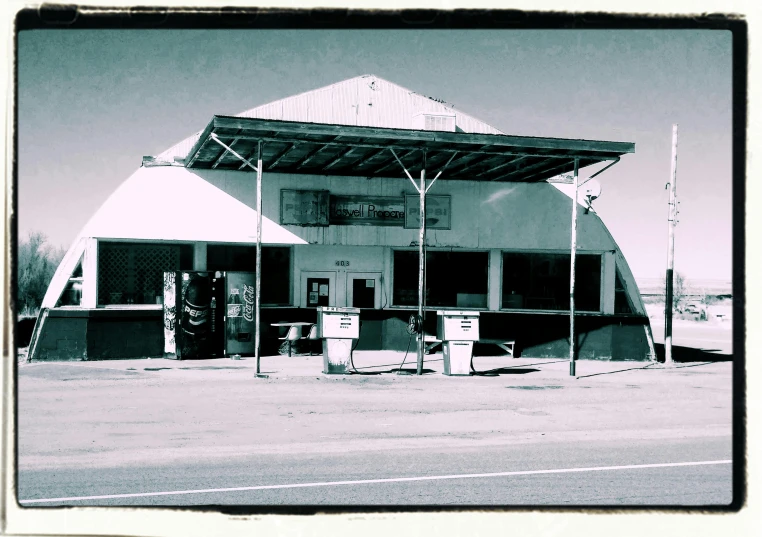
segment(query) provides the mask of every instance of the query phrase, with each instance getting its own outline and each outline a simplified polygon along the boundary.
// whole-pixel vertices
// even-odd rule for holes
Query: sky
[[[66,247],[110,194],[140,166],[143,155],[155,155],[205,127],[213,115],[233,115],[253,107],[362,74],[373,74],[417,92],[440,99],[510,135],[519,135],[634,142],[636,151],[599,176],[603,194],[593,205],[622,250],[636,278],[662,278],[667,264],[668,225],[667,220],[673,122],[679,125],[677,192],[680,212],[675,233],[675,270],[689,279],[731,280],[732,265],[732,35],[727,31],[695,30],[331,30],[32,30],[18,33],[18,226],[20,239],[32,231],[45,232],[51,245]],[[580,170],[582,180],[602,166]]]

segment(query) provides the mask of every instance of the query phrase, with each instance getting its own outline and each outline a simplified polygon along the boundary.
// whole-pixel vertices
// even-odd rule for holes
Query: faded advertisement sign
[[[429,229],[451,229],[451,196],[447,195],[440,196],[426,195],[426,227]],[[417,195],[405,195],[405,218],[404,227],[408,229],[416,229],[420,228],[420,197]]]
[[[363,225],[386,226],[402,226],[404,222],[404,199],[399,197],[349,196],[331,195],[330,200],[330,225]]]
[[[281,189],[280,212],[280,223],[285,225],[320,226],[329,226],[329,191],[293,190]]]

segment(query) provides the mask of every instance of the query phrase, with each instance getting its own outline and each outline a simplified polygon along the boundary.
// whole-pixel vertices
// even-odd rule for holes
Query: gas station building
[[[613,165],[635,149],[633,143],[511,136],[444,103],[368,74],[254,108],[236,116],[214,116],[202,130],[158,155],[143,158],[142,166],[120,186],[87,223],[64,257],[46,294],[30,348],[30,360],[95,359],[153,357],[163,354],[162,275],[165,271],[256,271],[258,216],[261,220],[261,353],[274,353],[278,342],[272,323],[286,321],[316,322],[317,306],[360,308],[361,327],[357,350],[405,350],[411,341],[407,328],[411,313],[423,312],[423,332],[436,334],[437,310],[479,311],[480,337],[475,353],[493,351],[490,341],[515,340],[516,355],[566,358],[569,354],[571,306],[579,359],[647,360],[649,321],[635,281],[618,246],[597,214],[580,203],[573,214],[574,187],[558,177],[582,170],[589,176]],[[574,303],[570,299],[572,239],[575,243]],[[420,225],[421,200],[425,197],[425,226]]]

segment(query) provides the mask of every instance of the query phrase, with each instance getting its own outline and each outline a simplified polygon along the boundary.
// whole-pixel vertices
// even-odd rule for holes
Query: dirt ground
[[[669,369],[638,362],[578,362],[576,378],[569,376],[568,361],[494,357],[474,359],[477,370],[492,370],[491,376],[449,377],[442,374],[441,354],[427,357],[424,376],[400,375],[389,372],[402,361],[403,353],[355,352],[355,364],[364,371],[386,371],[377,375],[322,375],[322,357],[264,357],[260,368],[269,378],[255,378],[256,366],[253,359],[182,362],[161,359],[102,362],[20,364],[19,368],[18,425],[19,469],[125,466],[134,463],[168,462],[190,457],[231,458],[246,453],[312,452],[463,445],[470,446],[509,442],[558,441],[617,437],[638,439],[678,434],[683,436],[730,435],[732,363],[682,364]]]

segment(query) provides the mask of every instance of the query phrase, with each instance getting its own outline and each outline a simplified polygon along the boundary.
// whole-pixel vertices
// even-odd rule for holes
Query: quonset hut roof
[[[454,115],[456,131],[486,134],[503,134],[500,130],[435,99],[410,90],[371,74],[356,77],[259,106],[235,115],[234,117],[274,120],[385,128],[413,129],[414,115],[421,113]],[[174,162],[176,158],[184,159],[203,132],[199,131],[156,156],[156,160]]]
[[[146,165],[184,165],[189,168],[250,171],[244,162],[255,157],[259,142],[265,142],[261,156],[266,172],[361,177],[399,177],[399,164],[416,173],[424,166],[431,172],[448,170],[444,179],[513,182],[538,182],[602,161],[616,161],[621,155],[635,151],[632,143],[517,136],[510,136],[439,101],[408,90],[372,75],[364,75],[329,86],[267,104],[234,116],[214,116],[204,130],[152,159],[146,159]]]

